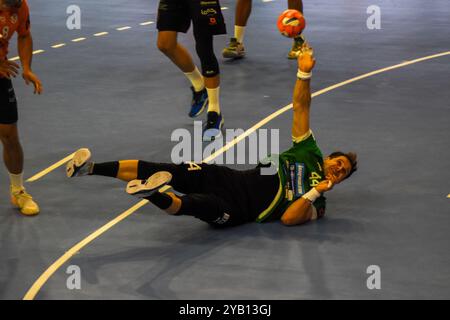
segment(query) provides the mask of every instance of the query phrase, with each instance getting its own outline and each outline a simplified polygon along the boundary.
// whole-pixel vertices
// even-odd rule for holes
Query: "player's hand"
[[[18,71],[20,67],[19,65],[12,61],[6,60],[0,60],[0,77],[6,78],[10,79],[12,77],[16,77],[18,73]]]
[[[31,71],[27,71],[23,73],[23,78],[28,86],[31,82],[33,84],[34,88],[34,94],[41,94],[43,90],[42,84],[38,77]]]
[[[323,193],[327,192],[333,189],[334,185],[330,180],[324,180],[319,183],[319,184],[315,186],[315,188],[318,192],[322,194]]]
[[[298,67],[302,72],[309,73],[312,71],[315,65],[316,61],[314,57],[314,52],[312,48],[305,42],[302,47],[302,48],[298,57]]]

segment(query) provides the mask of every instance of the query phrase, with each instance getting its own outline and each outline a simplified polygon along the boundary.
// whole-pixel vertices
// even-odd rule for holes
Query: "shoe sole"
[[[225,52],[222,54],[224,58],[229,59],[240,59],[245,57],[245,53],[242,54],[226,53]]]
[[[72,159],[67,163],[66,168],[66,174],[68,178],[74,177],[82,166],[86,164],[87,161],[91,158],[91,154],[90,150],[86,148],[82,148],[77,151]]]
[[[150,196],[156,192],[163,187],[167,185],[171,182],[172,178],[172,174],[170,172],[162,171],[154,174],[149,178],[145,181],[141,180],[134,180],[129,182],[126,189],[126,192],[131,195],[141,198],[145,198]]]

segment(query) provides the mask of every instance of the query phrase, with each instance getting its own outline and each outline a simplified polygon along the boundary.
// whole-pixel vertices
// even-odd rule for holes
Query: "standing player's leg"
[[[233,59],[245,57],[244,39],[246,26],[252,9],[252,0],[238,0],[236,4],[235,15],[234,37],[231,38],[228,47],[225,48],[222,53],[224,58],[229,58]]]
[[[8,79],[0,78],[0,139],[3,145],[3,156],[4,162],[9,174],[10,180],[10,185],[11,201],[13,205],[19,208],[22,214],[27,215],[35,215],[39,213],[39,206],[34,202],[32,198],[26,191],[23,184],[23,166],[24,160],[22,147],[20,143],[17,125],[18,118],[17,111],[17,103],[11,81]]]
[[[157,27],[159,31],[157,43],[159,50],[163,53],[181,70],[191,83],[193,96],[191,104],[191,109],[189,113],[189,117],[197,117],[204,111],[208,103],[208,98],[203,77],[199,70],[195,65],[189,52],[185,47],[178,43],[177,38],[178,32],[187,32],[190,24],[190,15],[187,8],[182,2],[176,1],[161,0],[159,5]]]
[[[196,50],[201,62],[202,68],[202,73],[204,77],[209,99],[208,118],[204,129],[203,136],[203,141],[211,141],[221,136],[221,132],[223,125],[223,117],[221,112],[219,99],[220,87],[219,65],[214,52],[213,37],[216,35],[226,34],[226,28],[219,1],[217,0],[209,1],[189,1],[189,7],[194,29],[194,34],[196,45]]]
[[[304,35],[300,35],[295,38],[294,38],[292,47],[288,54],[288,58],[291,59],[297,59],[300,52],[302,46],[306,39],[302,36]],[[303,13],[303,5],[302,0],[288,0],[288,8],[297,10]]]
[[[211,141],[221,136],[221,132],[224,122],[220,107],[220,84],[219,65],[214,52],[213,43],[213,36],[209,34],[206,34],[200,31],[194,31],[196,43],[196,50],[201,62],[203,75],[205,80],[206,89],[208,94],[209,103],[208,108],[207,121],[203,131],[203,141]]]

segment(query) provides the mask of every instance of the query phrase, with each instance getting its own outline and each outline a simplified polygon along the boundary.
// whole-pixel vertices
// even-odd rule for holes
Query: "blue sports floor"
[[[450,54],[379,73],[327,92],[313,99],[311,124],[324,154],[340,149],[358,152],[359,172],[328,195],[327,217],[319,222],[288,229],[279,223],[251,224],[220,232],[191,217],[170,217],[150,205],[142,207],[77,251],[70,259],[64,259],[54,274],[37,283],[35,299],[450,299],[450,142]],[[68,30],[66,9],[74,1],[60,0],[29,0],[35,48],[46,52],[34,55],[34,70],[44,83],[45,93],[38,97],[18,77],[14,82],[20,106],[20,130],[26,158],[26,176],[31,177],[82,147],[90,147],[95,160],[142,159],[161,162],[169,161],[172,149],[171,134],[177,128],[193,129],[193,122],[187,117],[190,94],[188,81],[156,48],[156,24],[140,25],[156,19],[157,1],[76,0],[82,14],[82,30]],[[419,1],[415,0],[303,0],[308,24],[305,34],[315,50],[317,63],[312,84],[314,92],[366,73],[416,59],[450,51],[450,3],[446,0]],[[8,199],[8,178],[5,169],[0,172],[0,299],[22,299],[46,270],[76,244],[135,205],[137,201],[124,193],[125,183],[105,178],[67,179],[62,166],[27,186],[42,208],[41,215],[26,219],[10,206]],[[276,17],[287,7],[284,0],[265,2],[255,0],[246,35],[247,58],[233,62],[224,61],[220,54],[229,36],[216,36],[215,47],[222,71],[221,101],[226,127],[247,129],[290,103],[296,72],[296,62],[285,58],[292,42],[279,34],[275,27]],[[283,150],[290,147],[291,111],[287,111],[261,127],[280,130],[280,145]],[[369,30],[366,25],[368,7],[375,4],[381,8],[381,30]],[[381,290],[368,290],[367,267],[378,265],[381,271]],[[81,290],[69,290],[67,268],[74,265],[81,269]],[[224,13],[230,35],[233,31],[235,1],[223,0]],[[194,54],[192,32],[178,37]],[[10,58],[17,54],[13,42]],[[57,49],[51,47],[60,43],[67,45]],[[92,36],[101,32],[109,32],[103,36]]]

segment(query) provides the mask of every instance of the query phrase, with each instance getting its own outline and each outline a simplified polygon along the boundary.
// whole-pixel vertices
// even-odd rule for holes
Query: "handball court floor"
[[[84,247],[43,282],[35,299],[417,299],[450,299],[450,176],[449,172],[450,82],[450,54],[373,75],[313,98],[311,123],[319,144],[325,154],[338,149],[358,152],[360,171],[329,194],[326,218],[319,222],[288,228],[279,223],[253,224],[220,231],[190,217],[172,218],[147,204]],[[190,94],[187,79],[156,49],[156,24],[140,24],[156,20],[157,1],[78,0],[82,15],[82,30],[66,29],[66,8],[73,2],[64,0],[34,0],[30,2],[35,50],[46,50],[34,56],[34,70],[43,81],[45,93],[38,97],[19,78],[14,81],[20,107],[20,130],[26,158],[26,177],[30,177],[71,154],[80,147],[90,147],[94,160],[142,159],[168,162],[175,143],[169,140],[174,129],[181,128],[193,129],[193,123],[187,116]],[[315,50],[317,62],[311,87],[316,91],[369,72],[419,58],[450,51],[450,6],[448,1],[389,0],[304,0],[307,25],[305,33]],[[0,299],[21,299],[46,269],[76,244],[138,202],[124,193],[125,183],[101,177],[67,180],[61,167],[27,186],[43,210],[37,218],[25,218],[9,206],[6,170],[0,170]],[[222,70],[221,101],[227,128],[247,129],[291,102],[297,63],[284,58],[292,42],[279,35],[275,27],[276,16],[287,6],[284,0],[265,2],[255,0],[246,37],[247,59],[227,63],[219,55],[229,36],[215,37],[215,46]],[[290,147],[291,111],[287,111],[261,128],[280,129],[280,148]],[[374,4],[381,8],[381,30],[368,30],[366,8]],[[375,264],[381,268],[381,290],[368,290],[366,268]],[[69,265],[79,266],[81,271],[81,290],[68,290],[66,284]],[[229,34],[233,31],[234,1],[222,0]],[[190,33],[179,38],[193,52],[193,39]],[[51,48],[58,43],[66,43],[65,47]],[[82,37],[87,39],[76,42],[70,41]],[[103,31],[108,35],[92,36]],[[13,47],[10,57],[17,55]]]

